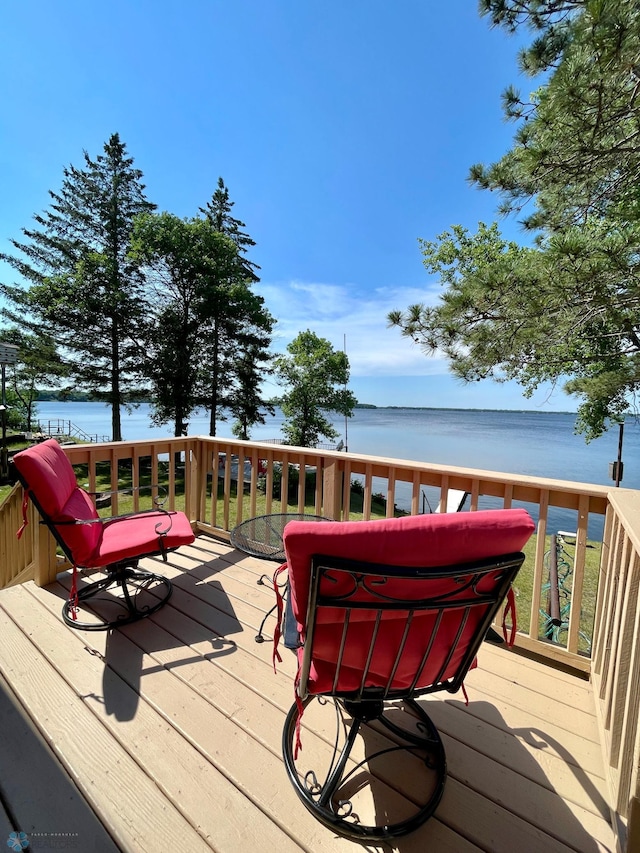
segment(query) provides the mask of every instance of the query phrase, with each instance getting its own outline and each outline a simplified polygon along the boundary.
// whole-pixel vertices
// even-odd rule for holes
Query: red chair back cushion
[[[289,587],[293,612],[304,641],[312,555],[321,555],[374,563],[384,566],[433,567],[456,565],[521,551],[534,529],[534,523],[524,509],[407,517],[367,522],[328,522],[321,525],[302,521],[292,521],[285,527],[284,540],[289,568]],[[475,608],[469,613],[461,635],[455,645],[463,610],[458,608],[444,613],[437,630],[437,638],[417,686],[424,686],[453,677],[476,635],[487,609]],[[306,689],[312,693],[331,692],[345,620],[345,607],[336,602],[336,607],[324,607],[317,611],[313,642],[312,669]],[[372,609],[352,610],[336,691],[345,692],[358,690],[361,686],[364,665],[373,635],[376,612]],[[402,643],[409,610],[384,612],[367,673],[366,686],[385,686]],[[405,648],[393,678],[393,690],[402,690],[410,687],[419,668],[437,616],[432,610],[415,614],[405,641]],[[386,579],[384,595],[409,600],[430,597],[452,591],[456,596],[456,581],[451,579],[426,579],[392,580]],[[336,571],[321,591],[337,598],[353,586],[350,577]],[[479,588],[486,591],[500,583],[501,571],[494,571],[483,578]],[[375,607],[376,597],[360,587],[354,597],[360,601],[370,600]]]
[[[65,453],[55,440],[50,439],[14,455],[13,461],[22,479],[34,496],[37,503],[51,522],[68,522],[97,519],[98,515],[92,500],[87,493],[78,487],[74,471]],[[96,524],[63,524],[55,527],[56,532],[69,551],[75,564],[82,566],[88,565],[99,546],[102,525]]]

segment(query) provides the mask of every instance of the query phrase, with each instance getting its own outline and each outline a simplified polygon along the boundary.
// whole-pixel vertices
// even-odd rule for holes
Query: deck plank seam
[[[33,637],[25,632],[22,625],[14,618],[9,610],[0,601],[0,607],[7,617],[24,638],[38,653],[47,666],[51,669],[84,709],[102,728],[109,737],[114,740],[131,761],[140,766],[128,748],[113,737],[111,730],[104,723],[86,700],[73,686],[51,659],[44,649],[35,642]],[[84,785],[79,778],[77,784],[81,793],[108,834],[113,838],[115,843],[120,846],[119,835],[100,803],[92,794],[92,786]],[[40,722],[30,714],[35,727],[53,751],[57,759],[66,772],[75,780],[77,778],[66,760],[63,752]],[[154,779],[154,784],[166,801],[168,807],[179,813],[172,802],[160,789],[156,784]],[[28,595],[33,599],[37,600],[27,585],[15,588]],[[191,822],[187,820],[192,829],[201,837]],[[47,610],[42,602],[38,602],[39,606]],[[143,770],[144,775],[151,779]],[[209,849],[214,849],[208,844]]]
[[[290,681],[290,675],[285,673],[282,677],[274,679],[278,685],[272,696],[267,696],[244,678],[238,676],[229,669],[226,669],[216,661],[207,657],[191,644],[182,642],[179,636],[161,623],[161,617],[157,614],[148,621],[156,623],[156,626],[178,641],[192,652],[196,660],[207,661],[223,671],[227,677],[233,679],[246,689],[254,692],[256,697],[262,701],[268,703],[279,712],[287,711],[282,707],[283,703],[281,696],[283,695],[281,686]],[[155,661],[162,669],[185,685],[188,690],[192,691],[208,704],[214,708],[235,726],[236,726],[255,742],[259,744],[280,761],[282,756],[260,738],[254,730],[235,718],[234,714],[229,714],[222,707],[216,706],[208,694],[198,686],[191,683],[172,667],[168,665],[159,657],[152,652],[146,652],[142,645],[136,643],[129,638],[141,651]],[[201,603],[214,611],[229,616],[229,612],[223,608],[217,607],[213,601],[207,598],[206,589],[206,583],[197,583],[198,591],[204,592],[204,597],[196,596],[194,586],[189,584],[198,573],[192,572],[183,565],[177,565],[172,560],[172,569],[182,578],[175,584],[185,596],[189,596],[193,598],[198,598]],[[235,613],[233,613],[246,631],[246,637],[244,641],[244,645],[238,644],[238,651],[258,662],[265,672],[266,668],[271,669],[270,663],[264,659],[264,655],[260,655],[258,650],[254,651],[249,644],[249,638],[251,626],[242,618]],[[144,690],[136,691],[139,698],[143,702],[170,725],[173,725],[172,719],[150,698],[144,694]],[[248,612],[252,612],[257,609],[257,605],[252,602],[243,600],[238,593],[224,587],[223,592],[230,600],[238,602],[242,601],[244,608],[248,608]],[[496,805],[495,801],[482,792],[478,792],[476,788],[468,782],[464,782],[454,774],[452,778],[459,785],[472,793],[482,797],[487,802]],[[492,678],[504,680],[509,686],[514,684],[523,690],[540,695],[537,691],[526,684],[520,684],[516,681],[506,678],[498,673],[492,672]],[[211,573],[212,566],[201,563],[199,574],[209,573],[209,579],[214,580],[222,580],[224,573],[224,568]],[[195,749],[209,761],[208,753],[199,748],[198,743],[178,729],[174,729]],[[469,836],[462,835],[460,826],[456,827],[452,824],[440,819],[442,826],[448,826],[455,835],[461,838]],[[313,850],[312,846],[303,846],[300,839],[286,832],[286,827],[279,826],[284,833],[303,849]],[[252,805],[261,811],[271,821],[278,825],[272,814],[261,807],[260,803],[251,799]],[[498,803],[499,807],[504,809],[507,815],[522,821],[522,817],[509,810],[508,805],[503,806]],[[529,779],[524,773],[517,774],[531,783],[547,790],[551,790],[536,780]],[[244,571],[250,572],[248,566],[240,566],[239,562],[228,561],[228,565],[234,569],[240,568]],[[239,576],[234,576],[233,583],[242,584],[253,589],[253,582],[245,582]],[[194,620],[202,629],[215,632],[206,621]],[[456,738],[452,735],[448,735],[451,739],[455,740],[464,747],[473,749],[472,745],[466,743],[463,738]],[[484,850],[488,853],[495,853],[491,847],[478,845],[477,842],[473,842],[477,850]],[[175,608],[176,612],[186,619],[194,618],[187,611]],[[505,732],[502,728],[495,726],[490,722],[479,717],[483,725],[492,726],[498,731]],[[54,607],[58,601],[57,597],[52,596],[49,609],[55,616]],[[117,677],[121,679],[132,688],[132,684],[117,671],[110,667]],[[247,792],[241,784],[237,788],[243,796],[247,797]],[[501,766],[505,766],[489,755],[484,757]],[[235,784],[234,780],[221,769],[230,784]],[[491,691],[484,683],[483,688],[484,693],[491,695]],[[146,767],[137,762],[143,773],[148,773]],[[47,655],[43,653],[49,665],[53,665]],[[549,756],[557,761],[564,761],[560,757]],[[221,555],[215,554],[212,559],[221,559]],[[74,690],[75,695],[82,701],[82,697]],[[68,680],[62,675],[62,679],[70,686]],[[557,845],[553,845],[553,850],[560,849]],[[490,671],[494,667],[482,667]],[[271,593],[268,587],[263,592]],[[29,588],[29,594],[34,595],[33,591]],[[498,651],[491,650],[492,654],[497,654]],[[537,829],[536,825],[528,823],[532,827]],[[520,710],[524,710],[519,705],[515,704]],[[554,837],[546,832],[548,838]],[[226,636],[223,634],[216,634],[220,637]],[[209,553],[208,558],[211,562],[211,554]],[[248,577],[252,578],[254,576],[248,573]],[[90,709],[96,718],[98,716]],[[578,849],[567,847],[563,849]],[[255,577],[261,576],[256,572]],[[189,562],[193,559],[188,556]],[[7,613],[8,617],[11,618],[11,614]],[[450,707],[457,708],[456,704]],[[530,715],[532,710],[527,709]],[[268,596],[265,594],[265,602]],[[58,673],[58,667],[54,667]],[[67,585],[63,583],[62,588]],[[479,750],[475,750],[483,755]],[[136,756],[132,756],[134,761]]]
[[[173,730],[233,786],[239,793],[295,843],[299,845],[300,841],[289,833],[285,825],[274,819],[274,815],[264,810],[261,805],[230,777],[223,766],[212,760],[211,756],[202,750],[197,741],[175,726],[174,722],[154,701],[149,699],[143,691],[136,690],[134,685],[108,663],[104,661],[111,671],[130,688],[135,691],[139,699],[168,724],[172,726]],[[190,815],[183,810],[172,794],[147,765],[128,749],[126,744],[94,711],[77,692],[55,665],[48,661],[94,716],[101,723],[108,733],[127,753],[145,775],[152,780],[168,801],[193,828],[207,845],[216,853],[216,849],[210,840],[202,834]],[[143,652],[154,658],[160,667],[172,677],[177,678],[184,686],[198,695],[205,701],[251,737],[251,732],[240,725],[233,717],[214,705],[208,697],[150,653],[129,638],[127,638]],[[77,641],[87,648],[86,641],[90,638],[85,638],[82,632],[68,629],[73,640]],[[38,594],[29,588],[29,593],[46,609],[55,617],[57,613],[53,606],[49,607],[39,599]],[[206,660],[197,650],[192,650],[199,659]],[[269,750],[277,758],[281,761],[281,755]],[[40,653],[48,658],[41,648]],[[104,656],[97,654],[104,660]]]
[[[228,782],[258,810],[262,813],[296,844],[300,845],[300,840],[291,834],[284,823],[272,813],[265,810],[259,801],[253,797],[229,775],[225,767],[214,760],[207,752],[203,750],[196,740],[181,730],[175,727],[175,723],[154,701],[149,699],[142,691],[136,691],[139,698],[166,722],[171,725],[178,734],[222,775],[226,778]],[[182,684],[197,695],[218,712],[273,755],[282,764],[282,756],[280,752],[272,749],[270,745],[256,737],[250,729],[242,725],[233,715],[228,713],[203,692],[171,668],[167,666],[151,652],[146,652],[144,648],[128,637],[129,641],[138,647],[141,651],[154,659],[160,668],[173,678],[177,678]],[[161,791],[174,806],[192,825],[197,832],[198,830],[189,817],[183,813],[179,806],[163,786],[150,772],[148,768],[129,752],[132,758],[144,773],[151,778]],[[105,665],[109,667],[115,675],[126,683],[130,688],[135,689],[131,683],[105,661]],[[215,661],[206,659],[199,651],[189,646],[197,659],[217,665]],[[74,640],[78,640],[84,645],[82,633],[69,628]],[[262,694],[256,693],[258,697],[270,702],[278,710],[282,710]],[[44,603],[39,602],[55,616],[56,612],[53,607],[49,608]],[[109,727],[105,725],[106,729],[118,743],[120,739],[110,731]],[[94,713],[98,720],[104,725],[103,721]],[[315,853],[311,848],[306,853]],[[148,621],[155,621],[153,615]],[[34,596],[34,591],[30,589],[30,594]],[[161,629],[166,631],[165,627],[160,625]],[[243,685],[251,690],[250,685]],[[227,673],[230,677],[234,677],[231,673]],[[126,750],[126,745],[121,744]],[[203,839],[209,844],[208,839]],[[244,683],[237,679],[238,683]]]

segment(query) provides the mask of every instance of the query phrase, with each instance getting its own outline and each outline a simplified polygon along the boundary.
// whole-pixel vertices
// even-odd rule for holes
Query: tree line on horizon
[[[152,404],[152,424],[173,423],[176,437],[187,433],[189,415],[198,408],[209,411],[210,435],[215,436],[220,420],[232,414],[234,435],[247,439],[252,426],[262,422],[273,407],[260,392],[264,377],[273,373],[287,386],[281,405],[289,419],[285,429],[290,443],[317,443],[320,436],[337,437],[321,409],[329,408],[349,416],[356,400],[346,387],[350,372],[346,354],[335,351],[329,342],[306,330],[290,343],[286,355],[274,357],[270,351],[275,320],[253,287],[259,281],[257,264],[246,255],[255,242],[244,230],[246,224],[232,215],[233,202],[221,177],[209,202],[193,217],[184,219],[167,212],[160,213],[146,195],[141,175],[116,132],[94,160],[85,151],[83,167],[65,167],[60,191],[48,191],[52,201],[46,212],[34,216],[35,226],[23,229],[23,240],[11,239],[15,252],[0,255],[20,276],[20,283],[0,283],[0,293],[8,301],[1,314],[10,325],[1,330],[3,341],[19,345],[20,360],[12,369],[12,394],[15,407],[29,426],[39,389],[48,386],[83,392],[111,406],[112,441],[123,440],[121,410],[145,398]]]

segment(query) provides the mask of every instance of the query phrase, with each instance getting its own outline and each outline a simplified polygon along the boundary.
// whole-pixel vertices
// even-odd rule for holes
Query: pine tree
[[[543,81],[527,99],[510,86],[502,96],[506,117],[518,123],[512,148],[496,163],[471,167],[470,178],[478,187],[496,192],[501,197],[500,214],[522,214],[522,223],[534,239],[524,246],[503,239],[495,225],[488,227],[481,223],[475,236],[459,225],[422,244],[425,266],[446,287],[439,304],[412,305],[405,311],[392,311],[388,321],[430,353],[445,353],[455,375],[465,379],[518,380],[529,396],[541,382],[563,383],[565,390],[581,399],[576,426],[589,441],[634,408],[640,386],[640,88],[640,6],[636,0],[480,0],[480,12],[509,31],[525,27],[535,34],[532,43],[520,52],[520,69],[531,76],[545,72]]]
[[[116,132],[104,146],[104,151],[93,160],[85,151],[83,168],[70,167],[64,169],[61,190],[50,194],[52,200],[48,211],[34,216],[36,227],[23,230],[24,239],[11,241],[18,254],[0,254],[27,283],[27,287],[3,284],[0,290],[12,306],[3,312],[10,320],[28,331],[41,330],[51,336],[68,357],[68,364],[75,384],[105,400],[112,407],[112,439],[122,441],[121,410],[140,375],[140,330],[145,319],[144,278],[139,264],[128,256],[132,226],[136,215],[156,208],[145,197],[141,171],[135,168]]]
[[[273,405],[264,402],[260,393],[260,386],[266,372],[269,372],[266,363],[271,359],[257,342],[244,344],[242,355],[236,361],[236,382],[232,391],[229,396],[228,406],[235,420],[232,429],[233,434],[243,440],[248,440],[250,436],[250,430],[253,425],[265,423],[267,413],[273,415],[275,410]]]
[[[238,266],[234,269],[232,277],[217,291],[207,334],[209,356],[206,362],[210,374],[204,378],[205,386],[202,402],[210,410],[210,436],[216,434],[218,420],[223,417],[225,408],[230,408],[246,429],[260,421],[260,409],[264,404],[260,396],[260,383],[254,384],[245,408],[239,407],[238,385],[242,386],[247,373],[247,365],[251,360],[256,366],[262,364],[265,371],[269,360],[268,352],[274,321],[264,305],[264,300],[251,291],[252,285],[260,281],[256,271],[261,268],[246,257],[247,250],[257,244],[243,229],[246,224],[230,214],[234,204],[229,198],[229,191],[220,176],[217,188],[206,208],[200,209],[214,229],[231,240],[238,249]],[[250,420],[255,415],[257,421]]]
[[[256,245],[255,241],[246,233],[241,230],[246,227],[245,223],[231,215],[231,211],[235,203],[229,200],[229,191],[221,177],[218,177],[218,185],[206,207],[200,209],[216,231],[224,234],[233,240],[239,251],[244,256],[249,248]],[[246,279],[253,282],[258,282],[259,278],[255,271],[261,268],[257,264],[243,257],[242,266]]]

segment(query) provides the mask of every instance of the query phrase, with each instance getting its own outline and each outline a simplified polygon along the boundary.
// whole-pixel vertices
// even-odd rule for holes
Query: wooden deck
[[[259,622],[274,600],[272,591],[255,583],[263,571],[271,574],[274,564],[244,556],[218,540],[203,536],[156,567],[175,581],[171,602],[150,619],[109,634],[73,631],[63,624],[59,607],[68,590],[63,582],[41,589],[30,583],[0,591],[0,717],[3,733],[0,749],[0,845],[13,829],[26,832],[34,850],[59,849],[164,853],[180,850],[238,853],[257,850],[321,852],[359,848],[322,827],[302,806],[285,776],[280,743],[285,714],[293,699],[294,656],[287,652],[276,676],[271,665],[271,644],[254,642]],[[468,707],[460,695],[423,699],[446,744],[448,776],[444,797],[433,818],[419,830],[395,843],[399,851],[518,853],[615,851],[590,684],[485,642],[478,666],[467,678]]]

